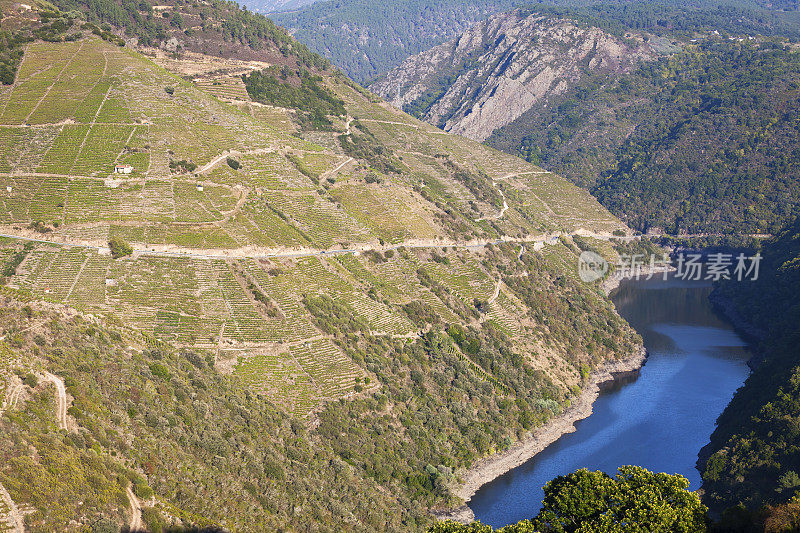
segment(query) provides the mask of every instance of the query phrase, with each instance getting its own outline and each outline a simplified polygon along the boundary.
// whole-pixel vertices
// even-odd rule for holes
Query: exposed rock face
[[[417,113],[421,118],[448,131],[481,141],[485,140],[495,129],[509,124],[536,104],[546,105],[547,97],[562,92],[589,73],[611,73],[628,71],[641,59],[652,59],[656,54],[636,35],[624,40],[595,27],[583,26],[573,21],[534,14],[526,16],[519,11],[494,16],[474,25],[459,37],[408,59],[384,78],[369,87],[372,91],[388,99],[398,106]]]

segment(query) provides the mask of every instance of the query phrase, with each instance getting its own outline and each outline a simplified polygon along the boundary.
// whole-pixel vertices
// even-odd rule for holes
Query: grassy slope
[[[93,248],[0,241],[1,261],[18,268],[6,280],[13,298],[63,304],[92,314],[125,336],[85,331],[81,319],[13,334],[40,322],[9,305],[3,330],[12,335],[3,388],[9,390],[22,355],[35,374],[47,369],[66,379],[72,401],[70,432],[56,431],[45,385],[27,386],[23,400],[0,420],[15,441],[0,479],[17,502],[37,510],[28,520],[34,529],[63,529],[69,516],[88,519],[101,513],[118,521],[125,515],[125,478],[145,479],[154,488],[161,514],[238,529],[272,529],[288,522],[326,529],[408,529],[426,523],[425,506],[451,504],[445,484],[456,482],[451,473],[505,446],[556,413],[581,384],[581,367],[629,353],[638,340],[595,289],[575,280],[575,249],[560,243],[516,259],[520,247],[509,244],[482,250],[399,249],[392,252],[285,259],[255,257],[264,252],[289,249],[460,242],[472,238],[521,237],[581,228],[604,233],[622,226],[585,192],[518,159],[438,131],[376,101],[342,78],[328,77],[325,82],[345,103],[359,160],[345,154],[337,131],[305,131],[306,140],[286,133],[288,113],[241,101],[233,106],[207,94],[219,85],[200,87],[176,77],[137,53],[91,37],[72,43],[31,43],[15,83],[0,95],[4,232],[59,241],[102,245],[114,235],[138,248],[226,252],[214,257],[137,255],[115,261]],[[78,487],[94,487],[99,496],[79,505],[69,485],[51,482],[59,469],[70,469]],[[304,295],[327,294],[343,306],[334,316],[304,306]],[[116,162],[132,163],[136,171],[120,182],[107,181]],[[219,164],[199,175],[174,168],[196,163],[198,170],[222,154]],[[492,297],[498,275],[504,280],[499,298],[481,312],[475,305]],[[475,221],[498,212],[501,187],[510,207],[498,220]],[[153,353],[138,332],[169,342]],[[382,161],[399,171],[386,174],[370,167]],[[365,319],[366,329],[351,330],[353,315]],[[33,221],[50,230],[43,235],[27,228]],[[419,329],[433,331],[425,340],[414,340]],[[243,164],[238,171],[225,163],[228,156]],[[21,451],[30,444],[38,451],[30,459]],[[153,363],[163,365],[172,378],[166,379]],[[348,118],[334,120],[343,131]]]

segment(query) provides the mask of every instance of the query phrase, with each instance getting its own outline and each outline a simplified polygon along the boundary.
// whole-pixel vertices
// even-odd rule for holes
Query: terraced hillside
[[[48,237],[102,244],[114,236],[160,251],[170,246],[232,250],[247,246],[269,250],[303,247],[330,248],[383,241],[398,243],[414,239],[441,240],[457,236],[435,220],[444,213],[425,198],[426,192],[452,204],[478,204],[458,237],[493,238],[523,229],[532,234],[580,227],[607,232],[620,225],[592,201],[562,180],[524,163],[456,137],[446,136],[393,110],[376,104],[339,79],[332,80],[334,91],[348,103],[348,111],[355,119],[370,117],[358,124],[382,146],[395,152],[401,173],[382,177],[382,187],[364,182],[365,167],[339,151],[284,134],[268,122],[217,100],[190,83],[175,77],[135,53],[92,38],[73,43],[32,43],[26,51],[16,82],[0,96],[0,166],[4,193],[0,219],[5,225],[38,222],[52,229]],[[478,174],[484,188],[498,180],[498,187],[529,191],[537,196],[553,195],[543,213],[534,213],[522,202],[511,205],[507,225],[475,222],[495,208],[452,180],[441,154],[453,159],[450,164]],[[114,175],[115,165],[131,165],[133,173]],[[230,157],[242,165],[237,171],[226,163]],[[571,213],[572,205],[583,213]],[[333,146],[335,134],[326,143]]]
[[[2,94],[4,160],[2,213],[6,234],[52,241],[29,251],[9,286],[102,315],[116,316],[159,337],[188,344],[210,346],[250,345],[299,343],[318,334],[299,301],[308,290],[343,295],[372,320],[372,331],[402,335],[413,330],[390,306],[363,297],[364,284],[335,259],[317,255],[316,250],[379,250],[400,246],[447,246],[469,241],[475,244],[504,239],[547,239],[551,233],[581,229],[607,233],[620,226],[586,194],[553,175],[459,137],[447,135],[377,102],[337,78],[331,81],[333,90],[347,102],[348,114],[358,122],[358,135],[369,135],[395,159],[402,172],[385,175],[341,152],[334,134],[315,133],[320,145],[284,134],[269,123],[211,97],[201,89],[171,75],[138,54],[92,38],[69,44],[33,43],[27,49],[16,84]],[[493,289],[490,273],[477,269],[468,275],[462,299],[488,298]],[[133,260],[114,261],[104,250],[111,238],[129,241],[137,251]],[[263,293],[279,310],[270,317],[254,298]],[[331,389],[333,397],[353,389],[346,378],[342,386]],[[114,174],[119,163],[133,166],[132,174]],[[460,172],[476,182],[471,190],[458,179]],[[507,210],[497,204],[496,188],[507,201]],[[483,278],[483,291],[465,289]],[[236,171],[226,162],[230,157],[242,164]],[[359,374],[339,364],[344,377]],[[364,178],[378,173],[380,185]],[[349,255],[364,267],[369,261]],[[398,301],[413,295],[399,291]]]
[[[197,64],[197,57],[151,58],[91,35],[71,42],[27,44],[15,83],[0,92],[0,257],[4,265],[2,297],[22,315],[4,329],[15,341],[0,379],[0,390],[19,441],[42,447],[38,431],[49,423],[44,373],[64,377],[73,403],[66,429],[106,454],[103,465],[85,466],[101,480],[116,468],[115,457],[154,487],[158,512],[184,523],[221,524],[230,529],[274,529],[283,524],[327,524],[334,529],[412,529],[430,520],[423,509],[455,503],[446,486],[459,480],[453,472],[507,446],[560,411],[586,380],[591,366],[635,352],[638,339],[596,289],[577,281],[575,232],[605,240],[626,228],[586,193],[553,174],[469,140],[444,133],[391,107],[339,75],[324,75],[318,83],[343,105],[343,115],[325,117],[318,129],[299,119],[304,110],[250,100],[252,88],[233,75],[178,77]],[[185,472],[198,472],[195,461],[211,461],[225,472],[224,483],[188,475],[186,496],[164,472],[172,453],[153,445],[140,449],[127,433],[169,436],[175,411],[146,414],[123,397],[171,393],[170,374],[189,384],[199,380],[225,397],[246,394],[274,408],[278,423],[308,427],[317,453],[346,465],[376,506],[336,508],[319,518],[299,501],[318,501],[318,490],[279,495],[267,477],[250,470],[247,458],[227,448],[180,459]],[[46,309],[76,310],[118,340],[112,368],[135,372],[119,351],[128,342],[150,383],[124,392],[94,373],[94,368],[59,357],[58,327],[42,337],[35,312],[19,310],[26,303]],[[69,513],[48,515],[46,500],[31,500],[14,466],[0,469],[0,480],[15,500],[32,506],[29,522],[41,529],[60,528]],[[50,489],[65,499],[62,506],[84,517],[102,511],[119,518],[125,515],[127,487],[115,480],[89,509],[72,508],[61,486]],[[179,354],[201,354],[214,365],[186,371]],[[101,388],[118,402],[112,421],[96,402]],[[360,453],[349,448],[393,436],[383,452]],[[268,503],[265,495],[298,503],[291,507]],[[443,420],[426,424],[431,407]],[[369,439],[359,436],[365,426],[376,428]],[[22,425],[35,407],[37,421]],[[102,342],[90,350],[102,359]],[[247,492],[254,501],[230,499]],[[128,243],[133,253],[116,255]],[[243,510],[231,516],[225,505]],[[201,419],[204,408],[190,407]],[[131,173],[114,172],[129,164]]]

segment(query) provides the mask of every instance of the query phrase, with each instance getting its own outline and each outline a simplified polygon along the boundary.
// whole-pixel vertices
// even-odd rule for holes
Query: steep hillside
[[[547,101],[590,76],[609,76],[630,70],[640,60],[651,59],[654,55],[649,46],[633,38],[627,39],[618,38],[595,27],[579,25],[573,21],[517,11],[511,13],[496,15],[483,22],[474,25],[459,37],[407,60],[380,81],[370,86],[372,90],[414,115],[447,131],[483,141],[497,129],[507,125],[535,107],[544,107]]]
[[[461,0],[395,0],[388,2],[374,2],[367,0],[320,1],[297,12],[273,14],[273,18],[288,29],[301,42],[328,59],[356,81],[366,83],[387,72],[408,57],[427,50],[463,32],[472,24],[483,19],[488,15],[511,8],[514,4],[513,0],[480,0],[476,2],[465,2]]]
[[[3,349],[0,482],[10,496],[0,509],[20,509],[30,530],[49,531],[128,519],[136,526],[143,507],[146,526],[172,520],[233,530],[414,530],[430,524],[429,510],[458,503],[452,494],[462,472],[477,459],[507,448],[561,411],[591,377],[591,369],[638,353],[639,340],[597,288],[578,281],[573,233],[605,250],[610,235],[627,229],[588,194],[558,176],[464,138],[449,135],[392,108],[343,77],[304,68],[299,55],[270,66],[187,52],[147,56],[119,42],[112,30],[85,31],[79,18],[52,43],[38,39],[26,44],[14,82],[0,91],[0,257],[3,267]]]
[[[788,531],[792,522],[796,528],[797,500],[800,466],[797,451],[800,444],[797,427],[800,416],[800,357],[798,353],[800,314],[797,297],[800,292],[800,222],[796,221],[777,237],[764,245],[759,280],[750,282],[725,281],[715,292],[714,296],[721,309],[730,314],[741,324],[763,332],[758,346],[756,368],[719,419],[719,425],[701,456],[700,466],[708,505],[718,511],[741,503],[753,511],[766,504],[779,504],[792,500],[786,508],[768,511],[774,526],[784,525],[787,529],[773,528]],[[738,515],[743,518],[742,513],[732,513],[731,520]],[[739,524],[740,529],[748,524]]]
[[[611,80],[593,78],[558,97],[546,108],[535,109],[512,124],[495,132],[488,142],[498,148],[520,154],[593,189],[604,204],[638,230],[656,228],[672,233],[775,233],[798,213],[800,182],[795,161],[798,123],[797,87],[800,82],[800,56],[796,51],[771,44],[711,39]]]
[[[289,29],[298,40],[329,59],[358,82],[367,83],[398,66],[407,58],[459,35],[473,23],[484,20],[487,16],[519,7],[558,16],[568,16],[622,35],[629,28],[639,31],[647,31],[655,35],[678,34],[689,36],[697,32],[723,32],[800,37],[800,19],[796,6],[788,9],[779,3],[753,0],[709,1],[664,0],[657,2],[630,0],[554,0],[547,2],[523,2],[512,0],[482,0],[478,2],[465,2],[461,0],[441,0],[424,2],[420,0],[393,0],[378,2],[359,0],[319,1],[295,12],[275,13],[275,20]],[[272,3],[259,0],[248,0],[247,5],[264,12],[260,6]]]
[[[0,484],[24,518],[25,531],[116,531],[123,524],[155,531],[172,522],[237,530],[277,530],[290,521],[299,529],[338,529],[347,521],[372,525],[376,530],[401,529],[401,522],[414,514],[410,502],[387,497],[374,480],[357,475],[319,436],[278,408],[214,370],[214,354],[200,350],[178,349],[121,326],[111,327],[69,311],[42,304],[24,305],[3,295],[3,312],[0,322],[4,338],[0,343],[0,390],[4,398],[0,412]],[[5,518],[4,502],[0,499],[0,519]],[[331,502],[330,493],[337,493],[337,502]]]
[[[243,60],[258,60],[294,66],[299,64],[308,68],[323,68],[326,62],[295,41],[284,31],[267,18],[250,12],[235,2],[223,0],[204,0],[188,3],[178,0],[172,0],[163,2],[145,1],[136,3],[113,0],[97,0],[89,2],[78,0],[56,0],[53,4],[65,13],[73,10],[83,14],[89,22],[107,24],[106,29],[122,30],[123,36],[129,43],[150,47],[158,47],[170,52],[193,52]]]
[[[797,86],[800,81],[800,56],[793,47],[760,37],[696,34],[693,40],[655,28],[660,35],[644,32],[642,39],[618,37],[621,23],[633,24],[647,12],[610,12],[595,25],[551,16],[513,14],[497,15],[465,32],[461,37],[407,60],[371,88],[407,111],[443,129],[465,135],[559,173],[593,192],[605,206],[635,229],[674,234],[773,234],[798,214],[800,181],[796,173]]]

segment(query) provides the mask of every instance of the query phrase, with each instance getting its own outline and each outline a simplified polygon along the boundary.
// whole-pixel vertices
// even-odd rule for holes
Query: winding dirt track
[[[327,177],[336,175],[336,174],[342,167],[355,160],[351,157],[350,157],[333,169],[326,172],[320,175],[320,181],[327,178]]]
[[[45,371],[44,375],[46,379],[54,384],[57,394],[57,403],[56,416],[58,423],[60,429],[65,430],[67,429],[67,402],[65,386],[63,380],[55,375]]]
[[[142,506],[141,502],[135,494],[130,485],[126,490],[126,494],[129,500],[131,516],[129,524],[129,529],[132,531],[138,531],[143,528],[142,517]]]
[[[276,150],[272,148],[260,148],[262,149],[257,149],[246,151],[231,150],[220,154],[197,170],[197,174],[203,174],[212,169],[223,161],[229,157],[264,154],[276,152]]]
[[[0,413],[7,409],[11,409],[15,408],[18,401],[24,389],[22,383],[18,382],[14,382],[11,386],[5,401],[3,405],[0,409]]]

